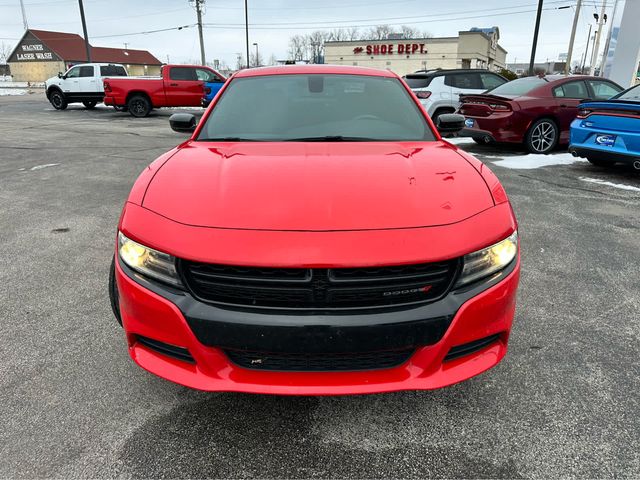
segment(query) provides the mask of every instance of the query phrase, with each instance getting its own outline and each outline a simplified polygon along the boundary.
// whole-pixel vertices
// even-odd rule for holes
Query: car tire
[[[115,256],[114,256],[111,263],[109,275],[109,284],[108,286],[110,303],[114,315],[119,324],[122,326],[122,322],[119,305],[119,294],[115,278]]]
[[[140,95],[133,95],[127,103],[127,109],[131,115],[138,118],[142,118],[148,116],[151,110],[151,105],[149,100],[146,96]]]
[[[97,104],[97,101],[84,101],[82,102],[85,107],[86,108],[90,110],[95,108]]]
[[[556,123],[552,119],[544,118],[534,122],[529,129],[525,137],[525,146],[530,153],[541,154],[548,154],[557,146],[559,138],[559,129]]]
[[[49,100],[53,107],[57,110],[63,110],[67,108],[68,103],[63,93],[59,89],[54,89],[49,95]]]
[[[586,158],[592,165],[600,167],[611,167],[613,164],[613,162],[606,161],[604,160],[591,157],[586,157]]]

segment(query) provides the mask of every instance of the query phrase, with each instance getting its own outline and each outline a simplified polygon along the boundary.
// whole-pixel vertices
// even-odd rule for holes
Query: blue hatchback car
[[[636,170],[640,170],[640,85],[636,85],[604,101],[591,101],[580,104],[577,118],[571,123],[569,151],[574,155],[585,158],[594,165],[603,166],[608,166],[618,162],[632,165]]]

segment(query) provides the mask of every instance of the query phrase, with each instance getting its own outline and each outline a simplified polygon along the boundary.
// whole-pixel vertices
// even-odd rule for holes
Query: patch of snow
[[[636,191],[640,192],[640,187],[636,187],[631,185],[622,184],[618,184],[600,179],[585,177],[580,177],[580,180],[591,183],[595,183],[601,185],[609,186],[611,187],[629,191]]]
[[[444,138],[444,140],[452,144],[456,145],[460,145],[465,144],[474,143],[473,139],[470,137],[454,137],[450,138]]]
[[[61,165],[58,163],[51,163],[53,164],[48,164],[38,165],[31,168],[30,167],[30,171],[33,171],[45,168]]]
[[[8,96],[25,95],[27,92],[27,90],[12,88],[0,88],[0,96]]]
[[[503,158],[500,160],[493,162],[496,165],[507,168],[516,169],[534,169],[548,166],[559,165],[568,165],[579,162],[587,162],[583,158],[575,157],[569,153],[547,155],[541,154],[530,154],[519,156],[514,156],[506,158],[502,157],[492,157],[495,158]]]

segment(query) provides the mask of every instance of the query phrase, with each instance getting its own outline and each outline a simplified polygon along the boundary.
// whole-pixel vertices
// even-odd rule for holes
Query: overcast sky
[[[458,31],[475,27],[499,26],[501,36],[500,43],[508,52],[508,62],[529,60],[537,0],[458,0],[449,2],[440,0],[249,0],[250,43],[258,42],[261,56],[266,60],[272,53],[279,59],[286,58],[289,36],[298,33],[307,33],[317,29],[329,29],[341,26],[362,26],[363,30],[372,25],[383,23],[395,25],[407,24],[436,36],[456,36]],[[179,63],[199,58],[197,29],[193,27],[157,33],[122,35],[194,24],[197,16],[187,0],[84,0],[90,42],[95,46],[123,47],[125,41],[130,48],[147,49],[161,60]],[[236,63],[236,53],[245,51],[244,28],[244,0],[207,0],[204,22],[210,24],[204,31],[207,60],[219,59],[233,67]],[[559,52],[566,52],[574,13],[575,0],[545,0],[536,61],[556,60]],[[61,31],[82,34],[77,0],[24,0],[28,23],[31,28]],[[14,45],[24,32],[19,0],[0,0],[0,41]],[[573,59],[579,59],[585,48],[590,23],[594,24],[593,13],[600,10],[601,0],[584,0],[584,6],[578,27]],[[607,35],[600,41],[603,48]],[[557,9],[563,6],[572,6],[566,9]]]

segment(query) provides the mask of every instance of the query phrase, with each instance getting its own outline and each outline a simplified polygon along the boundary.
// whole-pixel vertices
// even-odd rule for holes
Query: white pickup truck
[[[45,82],[46,94],[48,99],[55,109],[64,111],[69,103],[81,103],[88,109],[93,109],[97,103],[102,102],[104,98],[103,78],[127,76],[127,72],[124,66],[119,64],[98,63],[76,64],[63,73],[59,73],[57,77],[50,78]]]

